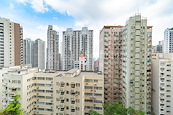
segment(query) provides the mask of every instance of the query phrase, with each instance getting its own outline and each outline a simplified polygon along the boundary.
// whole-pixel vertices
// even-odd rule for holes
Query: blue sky
[[[166,28],[173,27],[173,10],[172,3],[173,5],[173,0],[0,0],[0,17],[8,18],[12,21],[19,23],[23,26],[24,30],[24,38],[29,38],[33,39],[40,38],[46,41],[46,34],[48,25],[54,25],[54,29],[58,31],[60,35],[60,43],[62,40],[62,31],[66,30],[66,28],[81,29],[84,25],[94,30],[94,57],[99,57],[99,30],[101,30],[104,25],[125,25],[125,23],[129,17],[134,15],[134,14],[139,12],[142,16],[147,17],[148,21],[148,25],[153,26],[153,45],[157,44],[159,40],[163,40],[163,33]]]

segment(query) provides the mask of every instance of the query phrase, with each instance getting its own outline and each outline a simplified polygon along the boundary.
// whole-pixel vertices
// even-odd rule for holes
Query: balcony
[[[61,91],[60,89],[60,95],[64,95],[64,91]]]
[[[64,111],[64,107],[63,107],[59,109],[61,110],[59,111]]]
[[[75,95],[76,93],[76,92],[72,90],[71,93],[71,95]]]
[[[71,112],[75,112],[75,109],[71,109]]]
[[[71,100],[71,104],[75,104],[75,100]]]
[[[64,99],[63,99],[59,101],[62,103],[64,103]]]
[[[64,87],[65,83],[61,82],[60,85],[60,87]]]
[[[75,88],[75,83],[71,83],[71,88]]]

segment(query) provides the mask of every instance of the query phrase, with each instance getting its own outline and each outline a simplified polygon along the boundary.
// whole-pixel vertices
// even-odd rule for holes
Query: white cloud
[[[49,10],[47,6],[44,1],[45,0],[17,0],[15,1],[20,2],[24,4],[26,3],[30,3],[32,8],[37,12],[39,12],[43,13],[48,11]]]
[[[48,9],[44,2],[44,0],[31,0],[31,4],[32,6],[35,10],[35,11],[43,13],[48,11]]]
[[[24,3],[30,1],[28,0],[15,0],[18,2]]]
[[[172,9],[173,0],[120,0],[16,0],[23,3],[28,2],[26,3],[31,3],[32,7],[38,12],[43,12],[41,13],[48,11],[48,10],[47,6],[51,7],[57,11],[58,12],[63,13],[67,15],[73,16],[76,20],[75,24],[74,25],[74,29],[79,28],[83,26],[88,26],[90,30],[91,29],[94,29],[94,56],[98,57],[98,52],[99,34],[99,30],[105,25],[125,25],[126,20],[131,16],[138,12],[138,9],[142,16],[149,18],[148,19],[148,25],[154,26],[153,27],[153,44],[157,44],[158,41],[163,39],[163,33],[165,29],[173,26],[172,22],[173,18],[173,7]]]

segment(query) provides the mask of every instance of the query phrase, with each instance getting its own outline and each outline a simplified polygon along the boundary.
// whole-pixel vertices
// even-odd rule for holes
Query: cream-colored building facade
[[[82,72],[79,70],[75,69],[67,71],[43,71],[45,72],[40,71],[36,68],[14,67],[12,68],[5,68],[0,71],[0,76],[2,80],[1,84],[2,88],[0,98],[1,103],[0,104],[0,109],[1,109],[7,106],[11,100],[11,97],[16,94],[21,95],[21,100],[22,108],[30,115],[84,115],[89,113],[89,110],[94,110],[98,112],[103,115],[104,92],[104,76],[97,73],[89,72]]]
[[[147,20],[146,18],[142,18],[140,14],[135,14],[134,16],[130,17],[125,26],[123,30],[122,49],[123,54],[122,57],[122,84],[121,82],[122,88],[122,98],[123,104],[127,107],[131,107],[135,109],[136,110],[140,110],[145,112],[145,114],[150,115],[151,113],[151,63],[152,43],[152,26],[147,26]]]
[[[157,53],[152,55],[152,89],[153,89],[152,94],[152,109],[154,114],[157,115],[173,115],[173,80],[173,54],[163,53]]]

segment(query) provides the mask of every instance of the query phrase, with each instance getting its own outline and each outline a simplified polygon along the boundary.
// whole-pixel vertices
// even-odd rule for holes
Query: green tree
[[[123,105],[121,101],[117,101],[119,102],[109,103],[105,103],[104,106],[104,115],[126,115],[127,114],[127,110]]]
[[[100,115],[100,114],[93,110],[90,110],[89,113],[89,115]]]
[[[21,104],[19,103],[20,95],[16,95],[13,97],[13,101],[5,108],[1,111],[0,110],[0,115],[25,115],[22,113]]]
[[[127,108],[124,106],[123,105],[121,101],[117,101],[119,102],[107,103],[105,103],[104,106],[104,115],[144,115],[144,112],[140,111],[137,111],[135,110],[131,107]]]
[[[144,112],[142,111],[137,111],[135,110],[131,107],[130,106],[127,110],[127,113],[130,115],[144,115]]]

